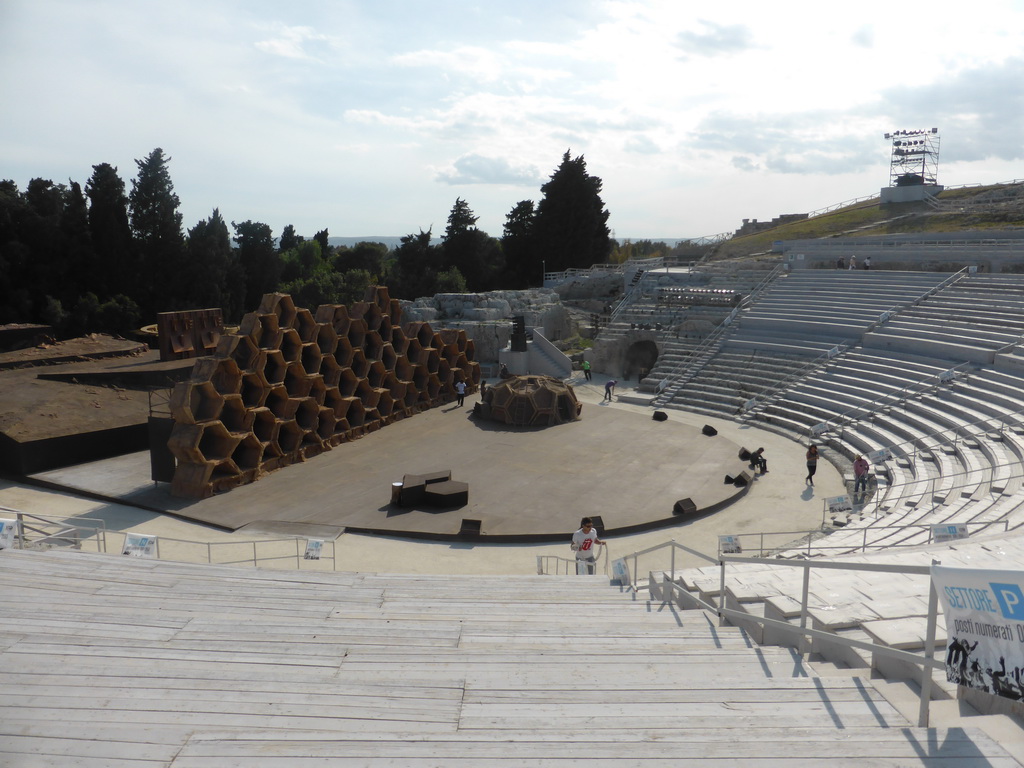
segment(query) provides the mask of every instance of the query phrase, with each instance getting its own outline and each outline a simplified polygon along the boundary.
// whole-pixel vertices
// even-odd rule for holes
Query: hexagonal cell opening
[[[375,304],[368,304],[363,318],[367,326],[367,330],[376,332],[380,329],[382,318],[382,313],[380,308]]]
[[[384,343],[381,352],[380,357],[381,361],[384,365],[386,370],[390,371],[394,371],[398,358],[391,343]]]
[[[348,331],[347,337],[354,349],[361,349],[364,344],[366,334],[368,331],[365,321],[361,318],[353,318]]]
[[[445,345],[443,340],[438,332],[433,332],[432,339],[430,345],[433,348],[439,351],[443,349]]]
[[[414,369],[414,365],[405,357],[399,357],[396,361],[394,372],[397,379],[401,381],[411,381]]]
[[[454,384],[455,380],[452,369],[446,360],[441,359],[438,368],[437,373],[438,377],[442,383],[442,385],[449,384]]]
[[[307,397],[299,399],[295,414],[295,422],[305,431],[315,430],[317,426],[318,422],[320,406],[311,398]]]
[[[412,381],[416,388],[421,391],[425,389],[430,374],[425,365],[416,365],[413,371]]]
[[[306,372],[310,374],[316,374],[320,369],[323,358],[323,355],[318,345],[311,342],[303,345],[301,351],[300,360]]]
[[[404,401],[405,395],[408,387],[407,383],[392,376],[387,383],[388,388],[393,400],[400,402]]]
[[[317,322],[330,323],[336,334],[340,337],[346,336],[349,329],[351,320],[346,306],[342,305],[321,305],[318,309],[316,315]]]
[[[304,434],[304,432],[294,419],[288,419],[280,422],[277,443],[284,454],[292,453],[298,449],[301,445]]]
[[[481,366],[477,363],[471,362],[464,366],[461,370],[468,376],[468,380],[472,382],[473,385],[479,385],[482,378]]]
[[[257,469],[263,458],[264,445],[254,434],[250,433],[243,438],[232,454],[231,458],[241,471]]]
[[[402,329],[397,325],[393,327],[391,335],[391,343],[396,353],[399,357],[403,357],[407,355],[409,340]]]
[[[222,336],[219,342],[216,355],[220,357],[229,357],[234,360],[241,370],[248,370],[253,368],[259,352],[258,347],[248,335],[233,335],[231,336]]]
[[[289,365],[285,375],[283,384],[291,397],[305,397],[309,395],[311,384],[310,377],[306,374],[305,370],[300,362],[296,362]]]
[[[388,373],[382,362],[375,360],[370,363],[366,376],[368,382],[371,387],[376,388],[383,386]]]
[[[391,336],[393,325],[389,316],[385,314],[381,317],[377,331],[384,339],[389,340]]]
[[[362,349],[355,349],[353,352],[353,358],[351,364],[351,368],[352,370],[358,378],[364,378],[369,368],[369,364]]]
[[[251,429],[252,419],[251,413],[243,401],[241,395],[226,395],[220,417],[220,421],[232,432],[247,432]]]
[[[238,335],[249,338],[255,347],[259,348],[263,329],[259,316],[255,311],[244,314],[239,326]],[[225,343],[225,339],[231,337],[222,337],[222,343]],[[225,351],[229,351],[228,346],[225,346]]]
[[[229,458],[240,441],[239,437],[232,436],[224,425],[217,420],[203,425],[202,434],[198,443],[198,449],[207,460],[218,461]]]
[[[319,410],[316,433],[320,439],[326,440],[333,435],[337,418],[332,408],[323,407]]]
[[[376,285],[378,286],[370,286],[365,290],[364,299],[367,303],[372,303],[382,310],[386,310],[390,305],[391,300],[387,286]]]
[[[288,364],[280,350],[275,349],[266,351],[263,368],[263,374],[269,385],[274,386],[282,384],[288,369]]]
[[[198,423],[213,420],[219,417],[224,402],[223,397],[216,389],[211,382],[188,382],[178,382],[172,394],[171,411],[176,421],[187,423]]]
[[[471,339],[467,339],[464,353],[465,353],[467,359],[471,362],[475,360],[475,342]]]
[[[400,300],[398,299],[391,299],[389,306],[388,314],[394,327],[402,326],[403,312]]]
[[[347,337],[339,337],[337,346],[334,355],[334,357],[340,367],[345,368],[350,367],[354,350],[351,343]]]
[[[341,367],[332,355],[326,355],[321,362],[320,373],[327,387],[336,387],[340,379],[341,371]]]
[[[261,314],[268,314],[272,313],[277,316],[279,323],[279,327],[283,329],[294,327],[296,313],[296,309],[292,298],[286,294],[275,293],[263,295],[258,311]]]
[[[296,313],[294,325],[303,343],[315,342],[318,326],[311,311],[305,308],[296,308]]]
[[[354,320],[359,319],[364,319],[369,308],[369,303],[365,301],[357,301],[359,302],[354,302],[348,305],[349,316]]]
[[[423,348],[418,339],[414,337],[409,337],[407,346],[406,356],[411,364],[418,365],[423,362],[424,353]]]
[[[327,389],[324,400],[324,407],[328,407],[332,409],[337,419],[345,418],[349,405],[349,398],[343,397],[340,393],[337,388]]]
[[[265,407],[252,410],[253,415],[252,434],[263,443],[268,443],[276,440],[278,425],[278,420],[270,409]]]
[[[347,397],[353,396],[360,379],[351,368],[343,368],[340,374],[338,388],[342,396]]]
[[[361,380],[356,392],[356,396],[367,410],[376,407],[379,397],[379,392],[371,387],[366,380]]]
[[[355,428],[362,427],[364,423],[366,414],[364,406],[360,400],[356,399],[351,402],[349,410],[346,418],[351,428]]]
[[[392,414],[394,407],[394,400],[390,393],[390,391],[386,389],[378,389],[378,396],[377,409],[381,417],[387,417]]]
[[[380,360],[383,349],[384,343],[379,333],[375,331],[369,331],[365,338],[363,348],[366,358],[372,360]]]
[[[258,344],[261,349],[275,349],[279,347],[282,335],[282,330],[279,325],[279,319],[277,315],[273,314],[262,314],[257,317],[260,326],[259,339]]]
[[[430,325],[426,322],[418,323],[418,327],[415,334],[421,345],[421,346],[425,348],[433,346],[434,332]],[[407,330],[407,335],[411,335]]]
[[[420,399],[420,393],[418,388],[413,384],[409,382],[406,386],[406,392],[402,402],[405,408],[413,408]]]
[[[330,323],[320,323],[317,327],[316,337],[314,340],[323,355],[333,355],[337,347],[338,341],[338,334]]]
[[[261,374],[251,372],[243,374],[240,393],[243,402],[247,408],[256,408],[263,405],[270,388],[268,383]]]
[[[232,358],[207,358],[215,361],[213,368],[209,378],[219,393],[224,394],[236,394],[240,392],[242,374],[236,361]]]
[[[280,345],[281,352],[286,362],[295,362],[299,360],[302,352],[302,342],[298,332],[294,329],[286,329],[283,333]]]
[[[323,405],[327,389],[327,387],[322,377],[319,374],[308,377],[310,382],[310,387],[309,396],[313,398],[319,405]]]
[[[290,401],[287,389],[283,385],[272,388],[268,393],[265,403],[266,407],[273,413],[276,418],[281,419],[291,418],[293,411],[291,410]]]
[[[427,381],[427,389],[428,399],[432,401],[437,399],[441,392],[441,383],[436,374],[429,374]]]
[[[421,361],[426,365],[429,372],[432,373],[437,373],[441,362],[441,357],[437,349],[433,348],[429,349],[425,349]]]

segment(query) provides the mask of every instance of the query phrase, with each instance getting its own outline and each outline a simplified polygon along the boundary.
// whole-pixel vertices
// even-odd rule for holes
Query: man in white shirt
[[[457,406],[464,406],[464,399],[466,392],[467,386],[465,381],[459,381],[455,384],[455,388],[457,396]]]
[[[577,568],[577,575],[595,575],[596,568],[595,546],[604,546],[605,542],[599,539],[591,518],[585,517],[581,522],[581,528],[574,533],[572,537],[571,549],[576,552]]]

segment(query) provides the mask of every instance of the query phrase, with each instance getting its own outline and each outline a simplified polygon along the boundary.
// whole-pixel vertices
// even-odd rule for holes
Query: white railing
[[[553,555],[537,555],[537,575],[574,575],[578,574],[577,565],[577,559]],[[607,576],[609,575],[609,560],[608,549],[606,545],[602,545],[602,551],[597,557],[595,563],[595,571]]]
[[[17,542],[19,549],[37,548],[41,546],[70,546],[77,549],[83,548],[83,543],[95,540],[98,551],[106,552],[106,528],[103,520],[76,516],[68,518],[45,517],[0,506],[0,515],[13,514],[18,523]]]
[[[670,546],[673,560],[672,571],[664,574],[662,582],[658,583],[652,573],[647,585],[653,599],[670,602],[683,609],[701,609],[717,614],[720,627],[732,620],[740,625],[755,624],[793,636],[799,653],[808,653],[811,641],[818,640],[831,645],[858,649],[912,664],[920,668],[918,726],[927,728],[932,681],[932,670],[944,668],[943,662],[934,659],[938,608],[937,594],[929,579],[929,596],[923,655],[838,635],[832,632],[809,628],[809,608],[811,570],[822,569],[877,572],[930,576],[931,566],[906,566],[860,563],[839,563],[811,560],[781,560],[722,554],[716,559],[671,541],[627,556],[626,560]],[[728,563],[744,563],[804,569],[798,626],[788,623],[725,607],[727,568]],[[717,605],[703,600],[675,581],[674,561],[676,549],[681,549],[720,565],[720,579]]]

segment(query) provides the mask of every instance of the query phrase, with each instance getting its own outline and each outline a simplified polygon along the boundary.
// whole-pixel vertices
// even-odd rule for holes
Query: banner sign
[[[829,497],[824,500],[830,515],[835,515],[852,512],[853,506],[850,495],[841,495],[843,496]]]
[[[883,448],[866,454],[866,457],[869,462],[873,464],[883,463],[891,458],[891,451],[887,448]]]
[[[324,541],[322,540],[311,539],[306,541],[306,547],[304,555],[304,560],[320,560]]]
[[[932,539],[934,543],[941,543],[953,540],[968,538],[968,531],[966,522],[956,524],[940,524],[932,526]]]
[[[966,687],[1013,699],[1022,699],[1021,676],[1024,671],[1024,571],[982,570],[934,566],[931,570],[932,581],[942,605],[948,638],[945,661],[947,680]]]
[[[612,577],[622,586],[630,586],[631,582],[630,574],[628,566],[624,558],[620,558],[612,561]]]
[[[739,538],[735,535],[719,535],[719,550],[720,554],[742,554],[742,549]]]
[[[939,381],[943,383],[947,383],[954,380],[956,377],[956,371],[953,369],[948,369],[948,370],[941,372],[938,377]]]
[[[0,520],[0,550],[14,547],[15,540],[17,536],[18,526],[18,520]]]
[[[122,551],[122,555],[148,559],[156,559],[157,537],[141,534],[127,533]]]
[[[810,428],[809,432],[811,436],[819,436],[823,434],[828,431],[828,422],[824,422],[815,425]]]

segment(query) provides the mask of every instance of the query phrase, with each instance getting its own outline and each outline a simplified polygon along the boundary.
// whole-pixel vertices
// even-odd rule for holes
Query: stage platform
[[[446,405],[408,418],[303,462],[266,475],[256,482],[204,500],[172,498],[168,483],[153,484],[147,451],[31,475],[33,481],[233,530],[325,538],[345,531],[437,540],[459,540],[464,520],[480,520],[479,541],[520,542],[565,540],[585,515],[602,517],[605,535],[621,535],[679,523],[672,509],[678,499],[692,499],[698,517],[725,507],[757,485],[738,487],[723,480],[748,469],[738,457],[740,446],[722,436],[704,436],[699,428],[671,419],[659,423],[646,414],[586,403],[580,421],[544,428],[510,427],[473,418],[471,401],[464,406]],[[456,509],[404,508],[390,502],[392,486],[407,474],[419,474],[451,469],[452,479],[469,483],[469,504]]]

